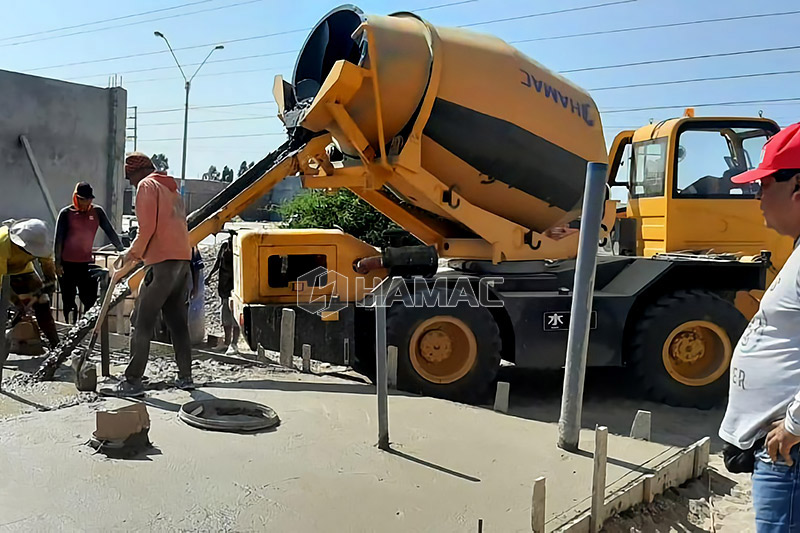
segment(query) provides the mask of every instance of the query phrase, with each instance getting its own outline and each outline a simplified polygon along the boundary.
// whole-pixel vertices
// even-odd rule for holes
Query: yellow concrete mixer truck
[[[277,77],[273,91],[290,139],[188,219],[194,242],[212,232],[287,176],[301,176],[304,188],[349,189],[419,239],[424,246],[376,248],[338,230],[278,230],[241,232],[235,243],[235,310],[250,346],[278,350],[282,309],[296,309],[295,350],[310,343],[314,359],[347,364],[374,373],[374,309],[364,304],[370,290],[387,275],[405,280],[387,313],[388,344],[398,347],[398,383],[405,390],[468,401],[481,399],[495,379],[502,359],[526,368],[557,369],[564,364],[586,162],[609,161],[608,186],[627,186],[630,200],[620,213],[614,200],[606,200],[598,249],[614,249],[598,258],[588,363],[594,366],[626,366],[632,373],[632,383],[652,399],[676,405],[710,407],[726,395],[730,357],[771,271],[787,257],[791,244],[763,226],[754,188],[732,185],[730,177],[756,164],[762,144],[779,128],[763,118],[701,118],[688,115],[620,133],[607,154],[598,108],[588,93],[495,37],[457,29],[435,27],[411,13],[369,17],[351,5],[330,11],[313,29],[300,52],[291,82]]]

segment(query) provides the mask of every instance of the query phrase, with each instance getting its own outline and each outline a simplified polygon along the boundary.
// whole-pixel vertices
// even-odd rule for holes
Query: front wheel
[[[647,307],[636,325],[628,361],[642,390],[648,398],[675,406],[708,409],[720,403],[726,396],[728,389],[728,372],[735,344],[746,327],[747,321],[732,303],[710,292],[696,290],[676,292],[661,298]]]
[[[450,308],[426,307],[408,307],[397,305],[389,309],[387,315],[387,343],[398,347],[398,386],[404,390],[425,395],[472,403],[482,401],[491,385],[495,381],[500,365],[500,337],[498,327],[490,312],[486,308],[461,305]]]

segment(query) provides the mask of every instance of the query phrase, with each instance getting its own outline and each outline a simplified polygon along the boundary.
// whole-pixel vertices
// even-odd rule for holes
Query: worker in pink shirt
[[[146,270],[136,300],[132,318],[133,330],[131,337],[131,359],[125,371],[125,378],[111,391],[116,395],[126,397],[139,397],[145,395],[142,382],[149,356],[150,344],[160,310],[170,332],[178,369],[177,387],[184,389],[194,388],[191,373],[191,348],[188,325],[188,306],[191,283],[191,253],[184,204],[175,179],[160,171],[156,171],[151,159],[143,153],[133,152],[125,158],[125,177],[136,189],[136,212],[139,228],[136,238],[124,257],[124,264],[144,262]]]

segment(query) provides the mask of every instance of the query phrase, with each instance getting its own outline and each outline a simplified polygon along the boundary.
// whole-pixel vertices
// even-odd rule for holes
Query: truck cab
[[[758,165],[762,149],[768,138],[780,129],[774,121],[762,118],[728,118],[696,117],[690,108],[685,116],[647,125],[635,131],[623,131],[615,138],[610,156],[610,186],[624,186],[628,193],[627,205],[619,215],[620,248],[630,254],[648,257],[665,253],[699,253],[756,255],[765,250],[771,253],[771,264],[767,277],[769,284],[792,251],[792,240],[765,226],[758,199],[759,183],[739,185],[732,182],[731,178]],[[738,293],[736,300],[737,306],[748,319],[756,312],[761,290]]]

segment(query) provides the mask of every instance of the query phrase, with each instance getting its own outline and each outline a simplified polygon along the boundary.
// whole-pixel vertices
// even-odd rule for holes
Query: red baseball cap
[[[758,167],[735,176],[730,180],[734,183],[743,184],[763,179],[781,170],[790,169],[800,169],[800,123],[796,123],[783,129],[768,140],[762,149],[761,160]]]

